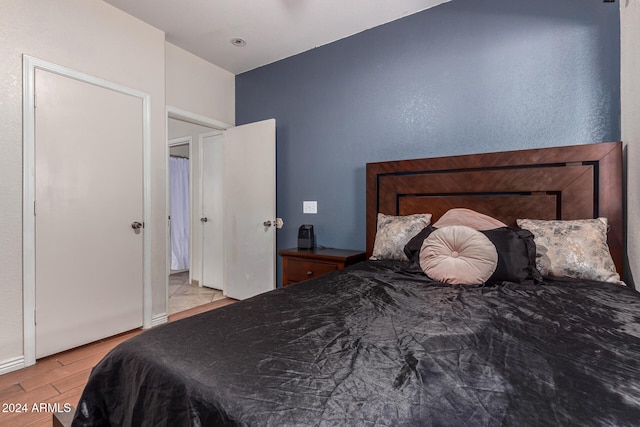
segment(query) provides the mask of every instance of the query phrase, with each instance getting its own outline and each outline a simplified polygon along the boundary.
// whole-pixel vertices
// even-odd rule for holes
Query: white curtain
[[[189,159],[176,157],[170,157],[169,169],[170,177],[170,217],[171,249],[171,270],[184,270],[189,269],[189,226],[190,222],[189,205]]]

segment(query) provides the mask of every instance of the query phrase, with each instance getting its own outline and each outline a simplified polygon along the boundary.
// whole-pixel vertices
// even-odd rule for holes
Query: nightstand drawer
[[[296,282],[306,280],[338,269],[338,266],[334,263],[327,263],[295,259],[288,259],[288,280]]]
[[[283,277],[282,286],[285,286],[319,276],[332,271],[340,270],[355,263],[365,260],[365,252],[361,251],[330,248],[320,248],[306,249],[292,248],[280,250],[278,253],[282,258],[282,269]]]

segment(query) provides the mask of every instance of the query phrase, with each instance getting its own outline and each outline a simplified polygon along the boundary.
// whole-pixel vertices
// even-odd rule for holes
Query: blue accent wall
[[[365,249],[365,163],[370,162],[620,140],[620,39],[619,4],[593,0],[453,0],[448,3],[236,76],[236,119],[237,125],[274,117],[277,125],[277,215],[283,218],[286,226],[278,232],[277,248],[296,247],[298,226],[305,223],[314,224],[319,246]],[[317,215],[301,213],[303,200],[318,200]]]

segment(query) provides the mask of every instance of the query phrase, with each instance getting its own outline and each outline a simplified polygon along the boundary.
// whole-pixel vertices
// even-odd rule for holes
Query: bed
[[[529,425],[637,425],[640,418],[640,294],[615,280],[537,275],[538,269],[528,265],[522,280],[492,280],[470,285],[431,279],[421,268],[424,249],[412,253],[409,241],[402,249],[406,257],[419,255],[420,261],[380,257],[380,218],[402,219],[429,212],[432,218],[422,245],[447,227],[435,227],[452,209],[467,208],[507,225],[498,230],[521,233],[530,252],[532,237],[512,227],[522,218],[569,223],[585,220],[599,225],[598,218],[608,218],[604,235],[615,275],[623,270],[622,153],[620,142],[589,145],[367,164],[366,253],[374,259],[297,284],[265,293],[241,302],[149,330],[117,346],[93,370],[75,414],[74,426],[124,425],[275,425],[450,425],[454,426]],[[538,262],[537,254],[527,253],[529,264]]]

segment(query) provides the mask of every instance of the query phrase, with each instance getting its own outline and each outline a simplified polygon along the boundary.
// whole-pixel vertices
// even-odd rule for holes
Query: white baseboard
[[[158,315],[152,317],[151,327],[154,327],[168,322],[168,315],[165,313]]]
[[[1,363],[0,364],[0,375],[1,375],[17,370],[21,369],[25,367],[24,356],[20,356],[12,359],[9,359]]]

